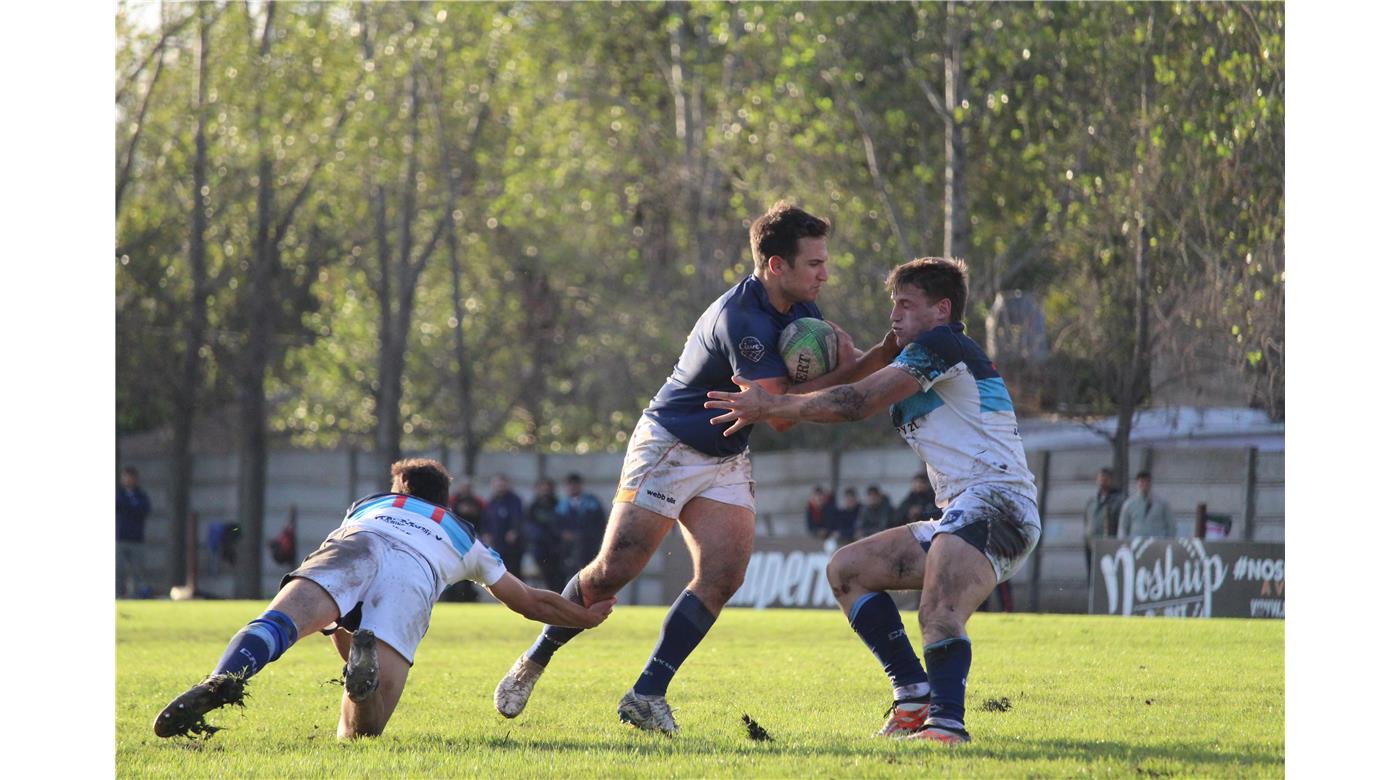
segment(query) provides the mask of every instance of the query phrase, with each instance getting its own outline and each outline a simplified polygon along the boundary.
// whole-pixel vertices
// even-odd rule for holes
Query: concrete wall
[[[1229,538],[1276,542],[1284,541],[1284,453],[1259,453],[1244,449],[1132,449],[1130,473],[1146,467],[1154,473],[1154,490],[1170,504],[1181,536],[1193,533],[1197,503],[1205,502],[1212,513],[1231,514],[1234,524]],[[1083,508],[1093,494],[1096,471],[1111,462],[1111,451],[1101,448],[1028,452],[1028,459],[1042,493],[1043,534],[1035,558],[1013,578],[1016,609],[1082,613],[1087,607],[1088,581],[1082,537]],[[878,484],[896,504],[907,492],[911,476],[922,470],[922,463],[905,447],[859,450],[762,453],[754,455],[759,535],[796,536],[803,534],[805,503],[814,483],[830,484],[835,473],[840,489]],[[277,451],[270,458],[265,529],[269,538],[283,527],[293,504],[298,512],[297,554],[304,557],[339,523],[348,504],[359,496],[387,489],[387,475],[376,475],[371,457],[344,452]],[[540,474],[559,480],[574,470],[606,505],[611,499],[622,462],[622,454],[552,455],[489,453],[479,459],[475,489],[480,495],[494,473],[511,476],[517,491],[527,501]],[[230,455],[196,457],[192,505],[199,514],[200,589],[221,596],[233,592],[229,572],[215,573],[203,546],[210,523],[232,521],[236,514],[237,458]],[[138,468],[155,507],[147,525],[148,562],[157,594],[167,592],[170,582],[165,552],[171,535],[168,464],[162,459],[146,457],[127,461]],[[658,562],[624,597],[634,603],[666,603],[658,583],[663,569]],[[264,590],[271,595],[286,568],[274,563],[263,543]],[[452,453],[416,453],[441,458],[452,472],[461,474],[461,461]],[[1252,534],[1246,536],[1252,460],[1254,508]],[[674,541],[665,550],[684,552]]]

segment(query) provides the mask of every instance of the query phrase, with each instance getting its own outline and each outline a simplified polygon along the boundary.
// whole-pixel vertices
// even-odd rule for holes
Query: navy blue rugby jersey
[[[726,412],[702,407],[710,390],[733,392],[739,390],[730,378],[734,375],[753,380],[787,376],[786,368],[778,348],[780,334],[788,324],[802,317],[822,318],[815,303],[795,303],[787,313],[779,312],[771,303],[761,281],[751,274],[712,303],[692,328],[682,353],[670,376],[644,412],[688,446],[712,456],[722,457],[738,454],[746,449],[751,427],[746,427],[729,438],[722,435],[727,426],[710,424],[711,419]]]

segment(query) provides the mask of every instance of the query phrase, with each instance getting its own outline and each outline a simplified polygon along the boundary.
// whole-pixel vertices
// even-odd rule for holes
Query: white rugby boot
[[[618,711],[620,720],[645,731],[657,731],[669,736],[677,733],[679,729],[664,695],[647,696],[638,694],[629,689],[619,702]]]
[[[497,711],[506,718],[513,718],[519,715],[525,707],[536,683],[544,671],[544,667],[529,659],[526,655],[522,655],[501,680],[494,692],[494,704]]]

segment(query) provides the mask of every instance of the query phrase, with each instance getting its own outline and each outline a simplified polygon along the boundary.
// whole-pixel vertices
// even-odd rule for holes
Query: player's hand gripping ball
[[[785,363],[789,377],[794,384],[801,384],[827,373],[837,366],[839,357],[837,333],[833,326],[823,320],[809,317],[795,320],[782,331],[779,341],[779,350]]]

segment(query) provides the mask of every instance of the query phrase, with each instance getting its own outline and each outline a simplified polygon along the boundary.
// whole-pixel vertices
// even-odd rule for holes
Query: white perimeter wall
[[[1252,453],[1247,449],[1135,448],[1131,451],[1130,474],[1146,467],[1154,473],[1154,490],[1171,505],[1180,535],[1192,535],[1197,503],[1206,502],[1210,512],[1233,515],[1231,538],[1245,539],[1251,456],[1253,460],[1254,508],[1252,540],[1276,542],[1284,541],[1284,453]],[[1111,450],[1105,448],[1028,451],[1028,459],[1042,493],[1041,510],[1044,528],[1036,560],[1029,563],[1013,579],[1017,610],[1083,612],[1087,605],[1087,576],[1081,536],[1083,509],[1094,492],[1097,469],[1111,464]],[[836,474],[839,488],[854,487],[863,496],[866,485],[878,484],[896,504],[905,496],[911,478],[923,465],[906,447],[837,451],[792,451],[754,455],[759,535],[802,535],[804,505],[814,483],[830,484]],[[359,496],[387,489],[387,476],[370,473],[372,458],[350,452],[273,451],[269,462],[265,531],[269,538],[282,528],[293,504],[298,509],[298,557],[307,554],[339,523],[348,504]],[[527,504],[533,494],[533,484],[542,474],[558,481],[575,470],[605,505],[610,501],[622,463],[622,454],[550,455],[487,453],[479,457],[475,490],[483,495],[492,474],[505,473]],[[237,457],[233,455],[203,455],[195,459],[192,507],[199,515],[200,589],[220,596],[233,592],[229,573],[210,575],[204,544],[210,522],[231,522],[236,516]],[[169,591],[167,552],[171,535],[169,467],[164,458],[136,457],[122,462],[137,467],[155,508],[147,523],[147,560],[157,595]],[[273,562],[263,542],[264,592],[270,596],[286,568]],[[629,593],[634,601],[649,602],[664,598],[652,583],[642,583]],[[440,458],[455,475],[463,473],[457,453],[407,453]],[[658,576],[659,567],[652,566],[647,577]]]

